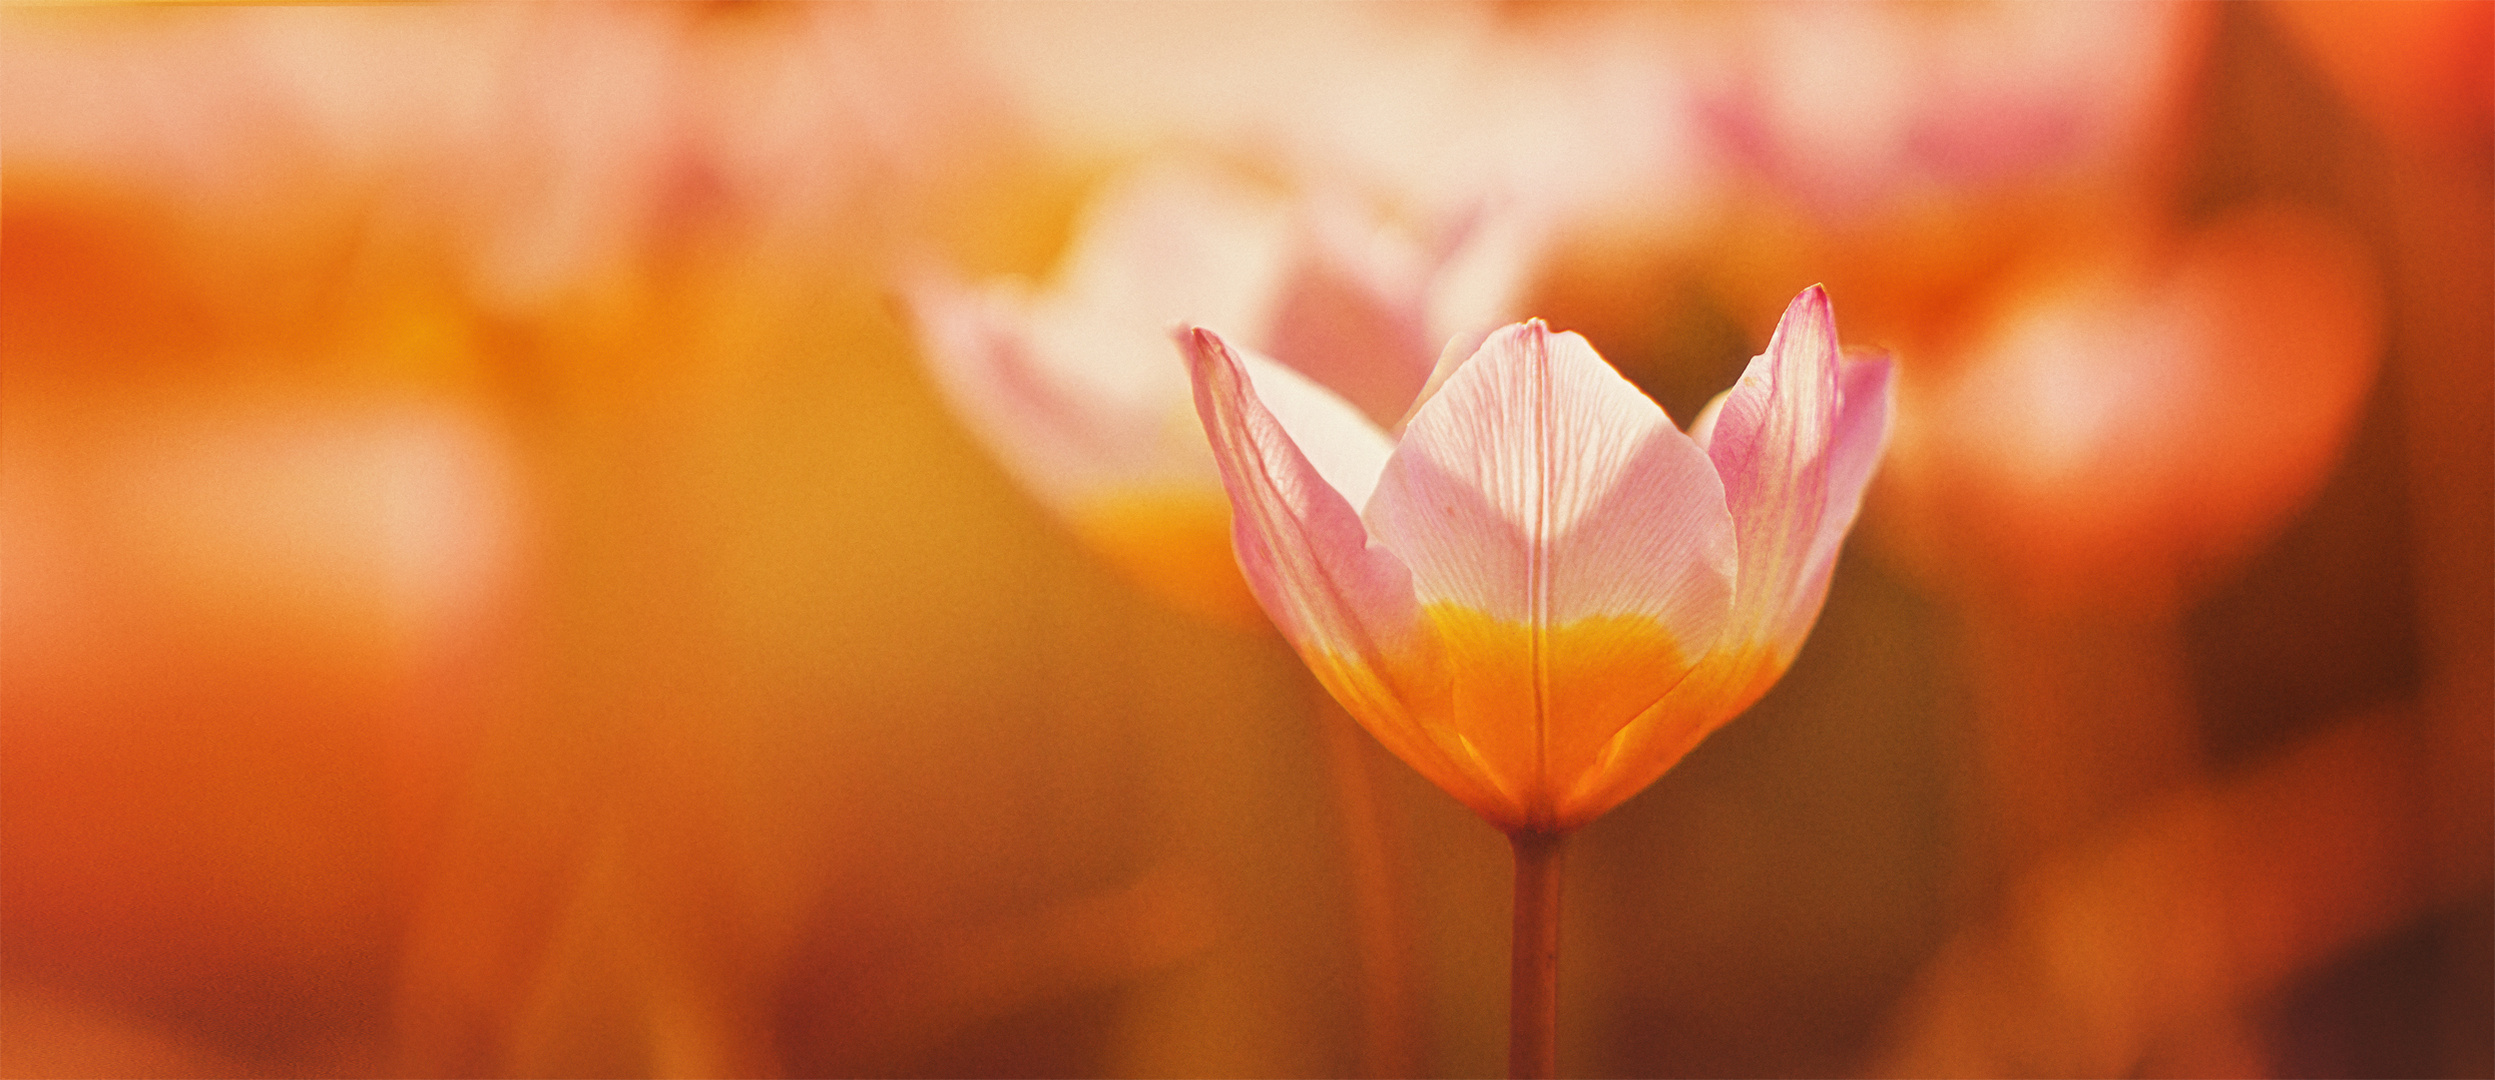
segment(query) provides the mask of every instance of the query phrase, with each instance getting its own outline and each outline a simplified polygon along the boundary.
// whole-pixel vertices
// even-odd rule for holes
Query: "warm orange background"
[[[1399,1006],[1363,989],[1343,804],[1322,746],[1348,724],[1270,634],[1198,619],[1135,587],[1011,483],[934,394],[888,290],[896,265],[931,257],[976,273],[1045,271],[1115,152],[1065,146],[957,42],[988,8],[551,6],[0,11],[0,1073],[11,1075],[1483,1075],[1504,1055],[1507,865],[1502,839],[1361,737],[1409,944]],[[1538,277],[1534,313],[1581,332],[1684,420],[1760,347],[1784,296],[1824,279],[1850,339],[1897,348],[1913,414],[1991,310],[2145,200],[2151,249],[2262,200],[2291,199],[2349,240],[2362,266],[2345,424],[2268,454],[2310,455],[2267,512],[2200,525],[2241,488],[2205,466],[2264,435],[2218,408],[2141,453],[2219,493],[2099,521],[2120,543],[2055,546],[2058,519],[1932,462],[1876,488],[1809,647],[1767,699],[1575,841],[1567,871],[1561,1069],[1591,1075],[2103,1074],[2484,1075],[2495,1066],[2490,493],[2495,213],[2486,4],[2208,8],[2146,165],[1843,218],[1741,170],[1697,234],[1578,224]],[[1491,16],[1540,33],[1584,13],[1524,7]]]

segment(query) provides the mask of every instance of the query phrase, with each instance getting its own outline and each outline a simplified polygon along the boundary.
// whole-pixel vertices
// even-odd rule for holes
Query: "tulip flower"
[[[1704,736],[1761,695],[1793,659],[1815,617],[1888,427],[1889,363],[1883,358],[1841,362],[1828,299],[1815,287],[1792,302],[1765,353],[1683,433],[1579,337],[1529,322],[1500,329],[1466,360],[1446,365],[1398,438],[1325,389],[1202,328],[1186,334],[1198,407],[1235,508],[1233,541],[1253,593],[1320,678],[1387,747],[1504,831],[1564,832],[1586,823],[1653,780]]]
[[[1057,282],[1042,290],[1007,281],[973,288],[930,274],[913,283],[908,293],[931,373],[954,407],[1024,486],[1135,579],[1185,608],[1250,622],[1257,618],[1226,550],[1227,513],[1213,461],[1196,431],[1184,375],[1169,361],[1166,333],[1182,321],[1244,328],[1251,344],[1350,400],[1379,425],[1395,421],[1419,392],[1449,334],[1505,319],[1523,262],[1520,232],[1502,215],[1481,215],[1432,246],[1341,206],[1316,200],[1295,203],[1209,170],[1166,165],[1138,173],[1107,190],[1089,209]]]
[[[1842,361],[1828,298],[1815,286],[1790,304],[1764,353],[1683,432],[1574,333],[1553,333],[1537,320],[1499,329],[1468,356],[1452,347],[1398,436],[1298,374],[1199,328],[1182,333],[1200,415],[1234,507],[1233,545],[1252,592],[1319,679],[1388,748],[1513,839],[1517,856],[1515,1028],[1510,1067],[1522,1075],[1550,1073],[1559,838],[1652,782],[1707,734],[1759,698],[1791,662],[1813,622],[1889,426],[1889,361]]]

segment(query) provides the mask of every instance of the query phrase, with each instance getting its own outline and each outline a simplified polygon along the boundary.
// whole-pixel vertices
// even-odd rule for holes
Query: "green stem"
[[[1561,874],[1562,834],[1522,831],[1510,835],[1515,860],[1512,985],[1509,1072],[1517,1080],[1547,1080],[1556,1076],[1556,1000]]]

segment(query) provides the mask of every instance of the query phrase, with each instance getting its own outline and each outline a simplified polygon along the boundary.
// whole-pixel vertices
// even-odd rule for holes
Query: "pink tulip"
[[[2170,132],[2215,14],[2192,4],[2142,3],[2126,5],[1762,5],[1699,14],[1692,29],[1713,47],[1691,50],[1687,62],[1699,118],[1728,160],[1826,217],[1844,219],[1965,197],[1979,190],[2057,181],[2101,182],[2150,167]]]
[[[1429,245],[1343,205],[1285,197],[1212,171],[1160,165],[1118,182],[1090,208],[1057,280],[1041,290],[1006,281],[974,289],[930,274],[913,284],[909,297],[931,373],[955,408],[1017,478],[1097,549],[1165,597],[1190,608],[1255,619],[1224,544],[1227,514],[1215,465],[1195,427],[1184,372],[1170,362],[1168,333],[1186,322],[1238,328],[1250,344],[1354,403],[1376,424],[1390,424],[1410,407],[1450,334],[1504,321],[1525,264],[1518,228],[1506,218],[1484,214]]]
[[[1552,334],[1539,320],[1501,328],[1468,358],[1452,349],[1398,437],[1298,374],[1199,328],[1183,333],[1199,412],[1234,507],[1233,543],[1252,592],[1324,685],[1387,747],[1486,819],[1511,834],[1564,832],[1584,824],[1652,782],[1706,735],[1756,700],[1790,664],[1814,620],[1890,424],[1890,364],[1884,357],[1843,362],[1826,293],[1814,286],[1789,305],[1765,353],[1684,432],[1573,333]]]

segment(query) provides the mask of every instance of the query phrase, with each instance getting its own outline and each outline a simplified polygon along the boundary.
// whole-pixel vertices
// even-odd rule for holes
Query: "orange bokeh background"
[[[0,10],[0,1075],[1478,1075],[1504,1053],[1507,869],[1501,838],[1362,737],[1348,768],[1325,745],[1350,726],[1271,635],[1173,606],[1019,490],[933,389],[894,289],[910,264],[1042,276],[1103,178],[1169,153],[1286,179],[1323,162],[1413,216],[1454,205],[1446,163],[1514,153],[1498,182],[1552,195],[1532,313],[1581,332],[1683,423],[1760,348],[1784,297],[1824,280],[1848,339],[1899,357],[1899,431],[1808,648],[1767,699],[1577,840],[1568,866],[1560,1068],[1590,1075],[2484,1075],[2495,1066],[2495,539],[2495,146],[2488,4],[2060,9],[2141,26],[2028,28],[1990,9],[595,5]],[[1568,113],[1590,136],[1678,149],[1598,163],[1526,99],[1491,133],[1403,125],[1487,55],[1678,88]],[[1401,979],[1364,981],[1360,881],[1381,862],[1394,885]],[[1381,823],[1382,851],[1346,848],[1351,817]]]

